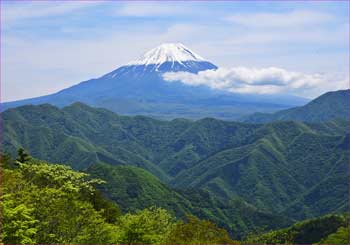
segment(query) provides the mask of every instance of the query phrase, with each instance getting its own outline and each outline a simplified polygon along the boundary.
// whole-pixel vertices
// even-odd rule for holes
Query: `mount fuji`
[[[165,43],[147,52],[139,58],[99,78],[87,80],[53,94],[29,99],[3,103],[2,110],[27,104],[40,104],[47,103],[62,107],[77,102],[85,103],[91,106],[105,108],[121,114],[130,115],[145,115],[168,119],[180,117],[196,119],[206,117],[214,117],[232,120],[256,112],[271,112],[306,103],[306,99],[283,95],[275,96],[235,94],[218,90],[214,90],[205,86],[190,86],[180,82],[168,82],[163,79],[163,73],[180,71],[194,73],[210,69],[217,69],[216,65],[203,58],[180,43]]]

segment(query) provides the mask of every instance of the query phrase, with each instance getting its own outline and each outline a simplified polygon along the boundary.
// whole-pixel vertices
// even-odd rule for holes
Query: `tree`
[[[19,163],[24,163],[28,162],[31,158],[29,154],[22,148],[19,148],[17,152],[17,156],[16,161],[21,162]]]
[[[167,240],[167,244],[232,244],[237,243],[230,238],[226,230],[218,227],[214,224],[209,221],[205,220],[201,220],[194,216],[190,215],[186,217],[186,222],[181,221],[176,224],[171,231],[168,236]]]
[[[89,179],[87,174],[74,171],[68,167],[59,165],[51,165],[44,163],[39,164],[33,162],[33,164],[26,164],[20,163],[18,169],[4,169],[4,180],[3,190],[5,194],[1,203],[3,217],[3,242],[9,244],[38,243],[42,244],[71,243],[92,243],[99,244],[116,243],[118,231],[117,226],[107,223],[104,217],[104,208],[106,207],[112,210],[118,208],[113,205],[110,208],[106,203],[100,204],[100,210],[96,210],[91,200],[91,196],[96,190],[93,185],[99,181]]]
[[[2,216],[2,242],[5,244],[32,244],[36,243],[35,237],[37,230],[36,226],[38,222],[32,215],[33,209],[29,208],[24,204],[19,204],[15,203],[15,202],[10,194],[2,196],[1,208]]]
[[[120,209],[117,204],[105,198],[100,191],[96,190],[95,190],[91,196],[90,199],[94,207],[97,211],[101,211],[101,215],[105,218],[106,222],[113,224],[117,223],[117,222],[121,215],[122,214]]]
[[[119,226],[120,230],[120,235],[118,241],[119,243],[130,244],[160,244],[164,243],[173,225],[173,217],[166,210],[161,208],[151,207],[152,208],[145,209],[141,211],[137,211],[134,215],[129,213],[121,217]]]
[[[90,179],[89,175],[85,173],[74,171],[70,167],[58,164],[38,163],[29,164],[20,164],[20,169],[22,174],[27,181],[36,185],[40,187],[47,187],[61,189],[66,192],[73,193],[78,193],[82,195],[90,198],[90,195],[93,195],[95,188],[94,186],[98,184],[104,183],[104,181],[97,179]]]
[[[91,203],[80,199],[76,194],[63,192],[64,191],[51,188],[41,188],[34,193],[32,199],[37,201],[31,205],[33,205],[35,209],[34,215],[40,222],[38,225],[38,231],[36,235],[36,240],[40,243],[44,244],[63,243],[90,243],[94,244],[111,243],[115,242],[115,237],[117,232],[116,228],[111,225],[106,223],[100,212],[96,211]]]

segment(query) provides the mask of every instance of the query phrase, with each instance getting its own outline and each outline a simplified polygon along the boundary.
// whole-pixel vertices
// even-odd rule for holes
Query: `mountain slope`
[[[252,137],[252,143],[243,146],[235,147],[221,151],[209,157],[197,162],[194,166],[180,173],[170,183],[179,188],[187,187],[196,188],[203,188],[224,198],[239,196],[261,209],[272,210],[278,212],[283,212],[291,217],[302,218],[323,214],[339,209],[344,203],[344,197],[347,193],[347,185],[342,185],[340,181],[350,181],[349,175],[346,171],[349,148],[338,148],[343,141],[344,137],[317,133],[310,125],[292,122],[278,122],[260,127]],[[324,195],[312,195],[307,193],[330,181],[337,183],[336,194],[330,190],[323,191]],[[298,202],[299,208],[285,210],[286,203],[290,203],[306,194],[309,198]],[[305,210],[299,209],[305,206]],[[332,200],[331,204],[327,201]]]
[[[332,149],[342,156],[342,157],[334,161],[332,167],[323,180],[302,194],[297,200],[288,205],[282,213],[288,214],[293,214],[293,218],[300,219],[307,217],[314,217],[320,214],[325,214],[329,212],[329,210],[334,210],[337,212],[345,212],[349,211],[349,200],[345,197],[349,194],[343,191],[349,188],[350,179],[349,176],[349,160],[350,162],[349,154],[342,154],[338,152],[343,150],[341,149],[346,149],[348,153],[350,149],[350,135],[348,134]]]
[[[77,169],[85,169],[95,163],[105,163],[111,165],[130,165],[142,168],[150,172],[165,182],[177,188],[186,188],[205,189],[224,201],[239,197],[260,209],[281,213],[299,219],[344,210],[344,197],[347,193],[347,188],[338,181],[348,181],[350,175],[346,171],[346,157],[350,154],[346,136],[350,131],[349,121],[335,120],[326,123],[278,122],[266,124],[249,124],[223,121],[209,118],[196,121],[181,119],[162,121],[142,116],[133,117],[119,116],[104,109],[96,109],[79,103],[61,109],[48,105],[26,106],[8,110],[2,113],[3,125],[3,150],[14,154],[19,147],[25,147],[35,157],[54,162],[66,162]],[[327,183],[337,185],[335,196],[327,187]],[[286,202],[292,206],[286,208]],[[318,196],[318,191],[324,194]]]
[[[268,230],[289,225],[291,221],[283,217],[260,211],[238,198],[225,202],[221,201],[214,196],[205,191],[195,190],[175,190],[168,187],[159,181],[156,177],[145,171],[136,167],[126,166],[112,166],[104,164],[97,164],[90,167],[87,171],[92,177],[104,179],[107,183],[98,187],[110,200],[115,201],[122,210],[126,212],[153,206],[163,207],[173,213],[179,218],[183,217],[187,214],[192,214],[204,219],[208,219],[229,230],[235,239],[240,239],[248,233],[260,229]]]
[[[26,106],[8,110],[2,114],[4,122],[4,148],[14,153],[20,145],[30,150],[34,156],[54,162],[61,162],[74,163],[76,168],[86,167],[94,161],[101,161],[113,164],[135,164],[149,170],[153,167],[158,168],[162,166],[171,169],[174,157],[189,148],[188,153],[201,158],[218,150],[230,141],[241,141],[240,137],[232,137],[237,134],[243,136],[253,129],[254,125],[245,125],[241,123],[225,122],[213,119],[205,119],[194,122],[178,119],[170,121],[161,121],[141,116],[131,117],[119,116],[106,110],[92,108],[80,103],[76,103],[61,110],[50,105]],[[72,152],[70,147],[77,141],[76,145],[86,146]],[[62,159],[58,157],[59,152],[67,152],[67,156]],[[73,161],[73,157],[80,158],[79,165]],[[81,157],[79,152],[85,153],[90,155]],[[193,161],[192,156],[188,161]],[[193,147],[188,146],[193,143]]]
[[[25,106],[14,109],[10,109],[2,114],[4,129],[5,134],[3,138],[3,148],[9,152],[15,154],[17,148],[21,146],[29,150],[34,157],[53,162],[61,162],[72,164],[75,169],[83,169],[96,162],[103,162],[111,164],[126,164],[138,166],[148,170],[163,179],[167,179],[163,171],[148,160],[148,153],[143,146],[138,144],[132,135],[124,130],[120,125],[123,119],[117,115],[108,111],[101,109],[94,109],[82,104],[77,103],[62,110],[50,105],[45,104],[38,106]],[[129,118],[124,118],[127,122]]]
[[[183,72],[196,73],[210,69],[218,69],[215,65],[196,54],[181,44],[162,44],[151,50],[138,59],[116,69],[98,78],[88,80],[50,95],[2,104],[2,110],[28,104],[41,104],[48,103],[62,108],[75,102],[82,102],[91,106],[105,108],[118,113],[128,115],[149,115],[154,117],[170,119],[180,117],[197,119],[210,116],[219,118],[234,119],[257,111],[264,112],[271,112],[303,104],[308,100],[301,98],[285,95],[273,96],[232,94],[218,90],[214,90],[204,86],[190,86],[180,82],[168,82],[163,79],[163,75],[167,72]]]
[[[334,119],[340,118],[348,120],[350,119],[350,90],[338,90],[340,91],[330,92],[322,95],[303,106],[280,111],[273,114],[256,113],[247,117],[243,119],[244,122],[263,123],[279,120],[294,120],[312,122],[321,122],[328,121]]]
[[[276,230],[259,236],[253,237],[246,242],[249,244],[317,244],[347,244],[350,242],[349,237],[348,216],[344,215],[327,215],[325,216],[300,222],[299,222],[285,229]]]

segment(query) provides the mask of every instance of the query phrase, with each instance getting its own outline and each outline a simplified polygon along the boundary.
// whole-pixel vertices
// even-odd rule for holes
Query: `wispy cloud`
[[[5,24],[9,24],[14,22],[33,18],[50,17],[71,13],[80,9],[95,6],[102,3],[97,1],[96,2],[90,1],[92,2],[60,2],[58,1],[54,3],[44,2],[33,2],[27,1],[29,2],[9,3],[1,3],[2,11],[2,20]]]
[[[237,14],[231,15],[225,18],[227,20],[236,24],[252,27],[265,28],[289,28],[287,27],[297,28],[301,26],[304,27],[317,24],[330,22],[335,20],[334,16],[327,13],[313,11],[307,10],[298,10],[294,11],[280,13],[249,13]]]
[[[171,72],[163,74],[164,79],[169,82],[179,81],[190,86],[207,86],[213,89],[222,90],[235,93],[248,93],[269,94],[282,93],[298,95],[304,95],[320,88],[329,89],[327,86],[331,81],[324,75],[320,74],[306,74],[298,72],[288,71],[284,69],[275,67],[261,68],[234,67],[232,68],[221,68],[214,70],[210,70],[202,71],[196,74],[185,72]],[[337,85],[344,86],[345,79],[333,82],[333,90]]]
[[[7,71],[2,73],[2,100],[7,101],[49,94],[73,85],[81,81],[101,76],[125,64],[138,57],[146,51],[164,42],[171,42],[175,40],[179,41],[188,40],[192,33],[196,33],[193,26],[179,25],[170,26],[164,30],[151,29],[137,30],[125,30],[117,32],[112,32],[107,35],[98,35],[92,29],[88,30],[91,35],[85,38],[68,39],[62,38],[43,38],[27,37],[23,39],[14,35],[8,35],[3,38],[2,67]],[[33,89],[20,89],[24,81],[29,84],[32,84]],[[79,33],[79,29],[73,31]]]
[[[186,8],[182,5],[175,4],[167,2],[161,3],[163,2],[149,2],[145,3],[139,2],[128,2],[130,3],[125,3],[121,6],[116,9],[115,14],[120,16],[139,17],[158,17],[165,16],[167,17],[177,15],[183,15],[188,14],[192,12],[190,9]]]

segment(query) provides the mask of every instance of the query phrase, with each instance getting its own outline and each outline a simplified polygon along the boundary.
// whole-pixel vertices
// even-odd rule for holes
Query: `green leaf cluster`
[[[48,244],[57,243],[84,243],[88,241],[95,243],[107,242],[108,243],[113,241],[115,227],[105,221],[105,217],[101,211],[97,211],[89,200],[90,196],[94,190],[93,184],[100,182],[96,180],[86,180],[86,174],[73,171],[69,167],[60,165],[50,165],[46,163],[35,163],[25,164],[21,163],[18,169],[4,169],[3,176],[3,193],[1,207],[3,211],[3,242],[11,244],[20,243],[44,243]]]
[[[120,229],[119,242],[123,244],[165,244],[167,238],[174,225],[174,218],[164,209],[153,207],[151,207],[146,209],[137,211],[136,213],[128,213],[120,218],[118,226]]]

